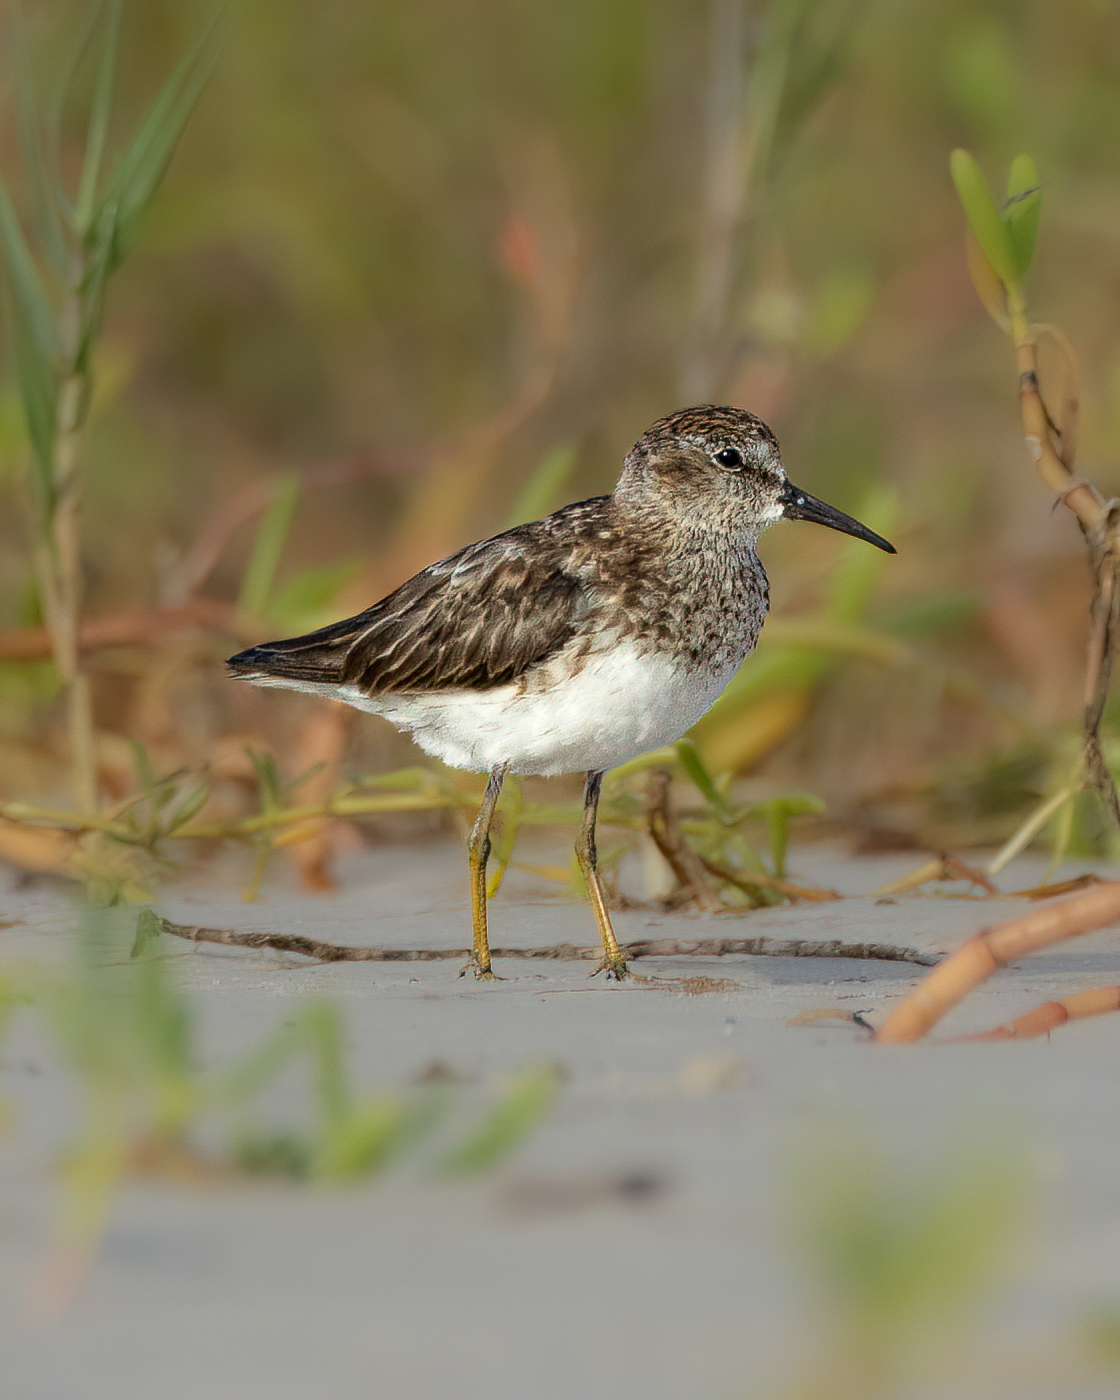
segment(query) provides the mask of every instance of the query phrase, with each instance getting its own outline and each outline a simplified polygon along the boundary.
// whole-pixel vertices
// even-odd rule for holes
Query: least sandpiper
[[[601,931],[607,977],[624,978],[626,963],[614,933],[596,866],[595,825],[603,771],[679,738],[710,709],[756,642],[768,609],[768,580],[755,549],[761,530],[781,518],[814,521],[894,553],[893,545],[849,516],[793,486],[786,478],[775,434],[759,418],[739,408],[704,405],[680,410],[652,424],[629,453],[613,494],[583,501],[470,546],[425,569],[364,612],[309,634],[252,647],[229,659],[231,673],[256,684],[306,691],[382,715],[409,733],[426,752],[455,767],[490,774],[485,794],[468,842],[474,935],[470,966],[478,977],[492,976],[486,921],[486,877],[490,825],[505,775],[586,773],[583,818],[575,849]]]

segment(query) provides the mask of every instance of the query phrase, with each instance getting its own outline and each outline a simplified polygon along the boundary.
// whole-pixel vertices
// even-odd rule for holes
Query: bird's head
[[[614,496],[622,505],[664,509],[678,518],[757,533],[779,519],[809,520],[862,539],[891,554],[896,552],[889,542],[846,514],[793,486],[786,477],[776,436],[760,418],[739,408],[702,405],[679,411],[657,421],[641,437],[628,455]]]

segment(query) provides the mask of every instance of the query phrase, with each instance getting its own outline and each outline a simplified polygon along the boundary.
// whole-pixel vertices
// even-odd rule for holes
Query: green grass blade
[[[292,1019],[283,1023],[260,1045],[210,1084],[207,1097],[214,1106],[229,1108],[244,1104],[255,1096],[286,1067],[303,1046],[303,1027],[300,1021]]]
[[[74,219],[79,234],[84,238],[94,217],[97,188],[108,129],[115,83],[123,0],[110,0],[102,38],[100,59],[90,111],[85,151],[75,204]]]
[[[385,1096],[352,1109],[322,1133],[310,1167],[311,1178],[327,1183],[337,1183],[373,1175],[383,1168],[405,1142],[409,1123],[405,1104],[396,1098]]]
[[[872,591],[882,572],[882,566],[887,556],[876,550],[870,549],[857,539],[844,542],[839,562],[830,584],[825,610],[828,617],[836,621],[853,624],[859,621]],[[897,517],[897,494],[891,487],[877,486],[870,490],[861,504],[859,518],[878,532],[892,533]]]
[[[170,835],[188,823],[206,803],[210,795],[210,787],[205,783],[201,783],[187,796],[176,810],[169,817],[165,830],[165,834]]]
[[[133,944],[129,955],[130,961],[141,959],[150,951],[155,948],[162,930],[159,920],[151,907],[145,906],[138,913]]]
[[[111,202],[103,205],[92,238],[88,240],[85,273],[79,288],[80,309],[78,341],[73,369],[82,374],[88,373],[92,353],[100,328],[104,306],[106,285],[112,268],[117,229],[117,206]]]
[[[14,338],[14,348],[23,407],[35,470],[32,475],[32,488],[41,523],[47,519],[54,499],[53,458],[57,386],[55,377],[49,371],[31,340],[26,325],[17,317]]]
[[[14,62],[22,155],[31,195],[35,225],[41,246],[56,277],[63,283],[67,276],[70,256],[56,203],[52,195],[41,133],[30,55],[21,10],[17,7],[14,12]]]
[[[827,4],[797,3],[785,6],[788,52],[775,118],[774,145],[778,146],[789,141],[842,71],[857,33],[856,7],[849,3],[836,4],[834,0]],[[821,23],[822,14],[830,22],[826,25]]]
[[[131,752],[133,765],[141,791],[146,795],[151,795],[156,786],[156,780],[146,748],[139,741],[129,738],[127,742]]]
[[[555,509],[560,495],[571,475],[576,462],[576,453],[573,446],[564,443],[546,454],[520,493],[506,518],[503,529],[538,519]]]
[[[271,754],[247,747],[246,752],[253,766],[258,785],[258,790],[262,811],[271,812],[279,809],[281,790],[275,761]]]
[[[276,490],[262,517],[242,582],[237,605],[239,611],[250,616],[260,617],[265,615],[274,578],[290,527],[300,487],[299,474],[288,472],[278,477]]]
[[[52,467],[57,387],[57,365],[61,353],[53,311],[38,269],[29,249],[6,187],[0,178],[0,243],[3,247],[15,306],[14,346],[25,416],[38,472],[35,487],[40,506],[47,506],[53,495]]]
[[[96,0],[88,6],[85,14],[76,28],[68,50],[62,62],[46,112],[45,121],[49,159],[47,172],[52,181],[56,201],[76,233],[72,202],[61,182],[62,160],[62,122],[64,110],[73,90],[76,75],[88,52],[104,8],[103,0]]]
[[[9,278],[19,315],[26,325],[31,343],[44,362],[53,368],[61,350],[54,314],[38,268],[29,248],[5,183],[0,178],[0,233],[5,251]]]
[[[352,558],[325,565],[311,566],[301,571],[278,586],[267,604],[268,620],[291,634],[313,630],[331,619],[333,602],[339,592],[366,568],[366,560],[359,558]]]
[[[312,1056],[316,1103],[320,1115],[322,1132],[326,1136],[342,1127],[351,1113],[351,1098],[344,1065],[342,1024],[337,1007],[320,1001],[308,1007],[303,1017],[303,1033]]]
[[[716,812],[721,813],[726,810],[726,804],[716,787],[712,776],[706,768],[694,743],[686,738],[676,742],[674,746],[681,763],[689,778]]]
[[[114,265],[119,264],[133,239],[138,222],[167,168],[187,121],[216,62],[217,50],[214,40],[216,20],[211,23],[170,74],[139,125],[128,148],[105,188],[104,200],[118,205],[117,235],[114,252]]]
[[[446,1157],[442,1169],[445,1174],[466,1175],[485,1170],[512,1151],[524,1138],[553,1102],[559,1085],[560,1075],[555,1066],[546,1065],[516,1078],[497,1106],[465,1140]]]

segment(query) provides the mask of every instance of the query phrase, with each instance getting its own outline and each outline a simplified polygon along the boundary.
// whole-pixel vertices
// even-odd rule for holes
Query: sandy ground
[[[30,1018],[18,1019],[0,1055],[0,1094],[17,1107],[0,1156],[0,1394],[7,1400],[374,1400],[666,1400],[793,1395],[800,1368],[826,1317],[791,1222],[799,1166],[824,1167],[847,1136],[914,1181],[969,1139],[1005,1154],[1028,1184],[1013,1266],[985,1301],[977,1349],[956,1378],[905,1392],[931,1396],[1098,1397],[1120,1394],[1120,1377],[1075,1370],[1077,1328],[1102,1308],[1120,1318],[1120,1084],[1116,1017],[1084,1022],[1030,1044],[873,1047],[845,1025],[788,1026],[798,1012],[834,1005],[880,1018],[923,974],[910,963],[784,958],[642,961],[640,972],[667,979],[704,974],[739,984],[717,994],[685,995],[671,985],[603,985],[582,962],[506,961],[501,983],[477,984],[448,962],[319,966],[278,954],[178,945],[167,948],[203,1022],[205,1056],[216,1063],[255,1042],[310,992],[336,998],[348,1019],[353,1080],[362,1088],[398,1087],[438,1060],[480,1097],[518,1069],[551,1061],[566,1075],[555,1109],[502,1167],[466,1183],[435,1182],[409,1158],[382,1180],[336,1192],[268,1184],[205,1191],[142,1183],[122,1190],[90,1280],[68,1315],[53,1327],[27,1320],[25,1294],[58,1201],[52,1162],[74,1129],[72,1088]],[[448,846],[374,851],[348,862],[338,897],[305,898],[278,878],[253,907],[228,892],[173,891],[159,906],[173,920],[391,946],[461,946],[468,940],[461,850]],[[891,942],[942,954],[982,927],[1024,911],[1024,903],[925,896],[878,904],[871,898],[711,919],[635,911],[618,915],[619,937],[759,935]],[[947,1034],[989,1027],[1061,992],[1120,980],[1120,938],[1098,933],[998,974],[950,1018]],[[492,907],[495,946],[595,941],[588,908],[543,896],[541,882],[519,875]],[[60,891],[15,888],[0,899],[5,954],[57,961],[75,920]],[[799,872],[848,892],[866,891],[914,866],[915,857],[861,858],[798,852]],[[1021,861],[1002,878],[1009,890],[1033,882],[1040,867]]]

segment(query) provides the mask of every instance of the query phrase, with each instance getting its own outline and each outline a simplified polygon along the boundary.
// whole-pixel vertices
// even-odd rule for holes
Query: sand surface
[[[336,1192],[274,1183],[205,1190],[139,1182],[120,1192],[95,1268],[70,1312],[54,1326],[27,1319],[26,1289],[46,1246],[58,1197],[53,1165],[75,1128],[73,1086],[31,1016],[18,1017],[0,1054],[0,1094],[16,1109],[0,1147],[0,1391],[5,1400],[542,1400],[666,1400],[794,1395],[800,1367],[830,1314],[795,1228],[798,1173],[861,1141],[904,1184],[978,1142],[1013,1165],[1024,1194],[1012,1263],[977,1305],[981,1336],[962,1373],[905,1392],[926,1396],[1106,1397],[1120,1393],[1120,1377],[1080,1367],[1079,1328],[1104,1308],[1120,1319],[1120,1019],[1106,1017],[1066,1027],[1049,1039],[1008,1045],[870,1046],[851,1026],[786,1024],[798,1012],[832,1006],[881,1018],[923,973],[904,962],[759,957],[642,961],[647,977],[733,979],[736,988],[689,996],[671,983],[604,985],[583,962],[505,961],[493,985],[459,978],[455,961],[319,966],[285,955],[163,942],[201,1019],[203,1056],[216,1064],[257,1041],[310,993],[335,998],[347,1018],[352,1079],[363,1089],[398,1088],[436,1061],[462,1080],[467,1102],[480,1102],[514,1072],[549,1061],[565,1073],[558,1101],[536,1130],[501,1167],[467,1182],[436,1181],[411,1157],[377,1181]],[[251,907],[230,890],[183,886],[160,900],[160,911],[178,922],[299,933],[345,943],[408,947],[462,946],[468,939],[461,848],[450,845],[375,850],[347,861],[337,897],[300,895],[280,874]],[[1022,900],[972,901],[924,894],[879,904],[872,898],[708,918],[635,910],[618,914],[619,938],[752,936],[877,941],[944,954],[980,928],[1024,911]],[[990,1027],[1062,992],[1120,980],[1120,937],[1115,930],[1076,941],[1001,972],[944,1023],[947,1035]],[[595,942],[589,909],[545,894],[541,881],[517,874],[492,906],[492,942],[510,946]],[[0,899],[5,956],[58,962],[70,944],[75,915],[60,890],[14,886]],[[798,872],[848,893],[867,891],[915,866],[914,855],[854,859],[820,850],[796,853]],[[1022,860],[1000,879],[1008,890],[1034,882],[1041,867]]]

